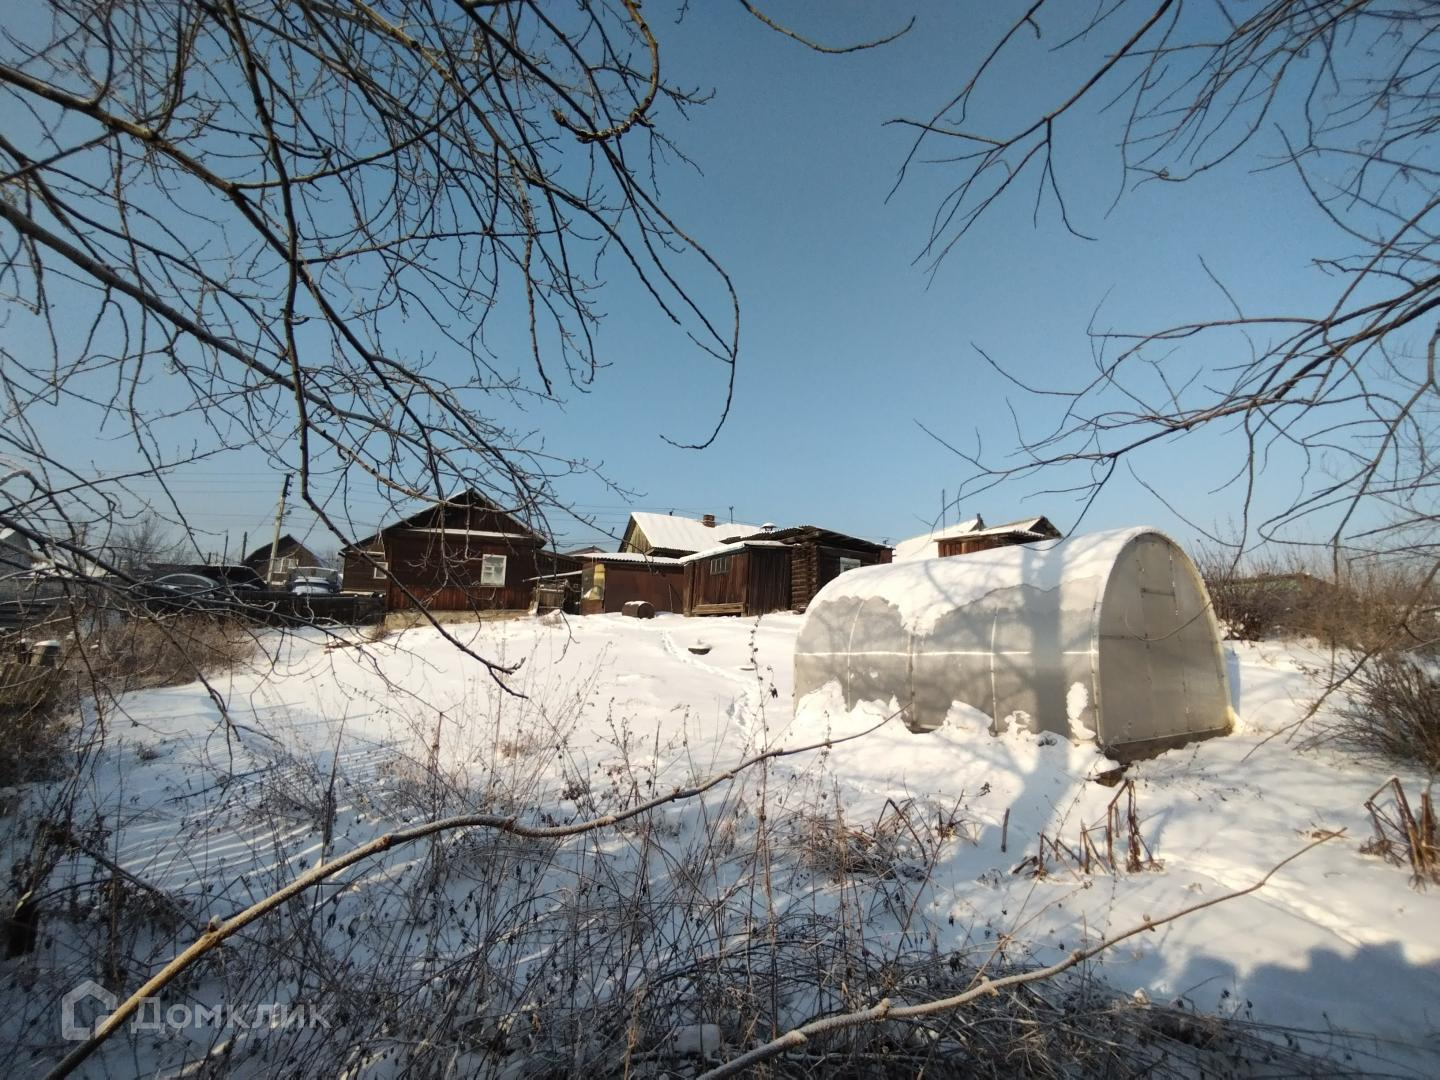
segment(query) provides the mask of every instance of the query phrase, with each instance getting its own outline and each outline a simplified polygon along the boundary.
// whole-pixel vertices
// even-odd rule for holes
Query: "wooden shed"
[[[885,545],[810,525],[803,525],[767,532],[747,539],[768,539],[783,543],[791,548],[790,575],[790,608],[798,612],[804,612],[815,595],[823,586],[843,572],[860,567],[891,562],[892,549]]]
[[[984,527],[957,535],[941,538],[938,542],[938,556],[943,557],[970,554],[998,548],[1031,543],[1042,540],[1061,539],[1062,533],[1043,515],[990,527]]]
[[[649,556],[630,552],[581,554],[580,591],[580,611],[582,615],[622,612],[625,602],[646,601],[658,612],[680,612],[684,605],[684,568],[679,559]]]
[[[688,616],[725,615],[753,616],[776,611],[789,610],[791,602],[791,546],[776,540],[767,538],[741,540],[682,558],[685,576],[684,613]]]
[[[532,600],[534,577],[555,572],[553,555],[543,551],[544,539],[516,516],[505,511],[479,493],[470,489],[413,514],[342,550],[343,588],[346,592],[384,592],[388,611],[420,605],[432,610],[527,610]]]
[[[894,546],[892,562],[903,562],[940,557],[940,545],[948,540],[972,534],[985,528],[983,517],[977,516],[951,525],[945,525],[919,535],[898,541]]]

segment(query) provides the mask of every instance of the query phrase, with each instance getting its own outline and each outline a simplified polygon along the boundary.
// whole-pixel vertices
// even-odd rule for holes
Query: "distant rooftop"
[[[631,519],[653,548],[693,553],[713,548],[731,538],[758,533],[761,526],[731,522],[718,522],[710,527],[699,520],[682,516],[650,512],[636,511],[631,514]]]
[[[894,549],[893,562],[900,562],[939,557],[939,540],[980,532],[985,529],[983,518],[978,515],[971,519],[898,542]]]

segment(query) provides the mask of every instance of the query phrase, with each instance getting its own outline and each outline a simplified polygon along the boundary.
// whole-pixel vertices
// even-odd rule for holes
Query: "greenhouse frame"
[[[828,584],[812,602],[796,642],[795,699],[799,710],[806,696],[836,683],[849,710],[866,701],[902,711],[911,729],[928,732],[944,725],[958,704],[987,714],[994,734],[1013,726],[1096,742],[1110,754],[1127,760],[1230,731],[1234,720],[1220,635],[1204,584],[1190,559],[1173,540],[1153,528],[1133,528],[958,556],[851,570]]]

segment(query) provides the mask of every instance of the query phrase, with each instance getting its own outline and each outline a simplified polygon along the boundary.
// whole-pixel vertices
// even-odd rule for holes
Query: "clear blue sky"
[[[702,452],[674,448],[659,437],[704,438],[720,406],[724,383],[719,366],[687,347],[624,278],[612,278],[599,306],[608,314],[598,340],[606,368],[590,394],[569,393],[565,408],[537,407],[518,421],[543,433],[550,450],[604,461],[607,474],[639,493],[633,508],[728,515],[747,522],[811,523],[890,542],[924,530],[970,473],[967,465],[921,431],[920,423],[951,440],[1000,454],[1016,444],[1010,409],[1037,432],[1054,419],[1054,400],[1030,400],[981,362],[977,345],[1024,382],[1053,388],[1079,384],[1091,370],[1086,325],[1145,330],[1229,311],[1200,264],[1201,258],[1249,308],[1308,310],[1330,298],[1334,285],[1310,267],[1310,259],[1347,250],[1288,171],[1262,171],[1265,140],[1232,164],[1184,185],[1147,185],[1112,204],[1121,182],[1114,118],[1081,117],[1058,133],[1059,161],[1073,219],[1094,241],[1068,235],[1048,199],[1033,219],[1033,181],[981,222],[933,275],[918,261],[933,211],[954,175],[940,166],[920,169],[886,202],[911,136],[885,120],[928,115],[954,93],[1013,5],[984,3],[921,4],[915,30],[886,48],[844,56],[819,56],[765,29],[734,4],[697,3],[678,25],[652,3],[665,73],[676,83],[715,90],[714,100],[669,130],[702,172],[680,166],[662,174],[662,193],[673,216],[725,266],[741,294],[741,348],[734,407],[715,445]],[[280,480],[256,455],[232,454],[176,474],[171,487],[214,550],[267,540]],[[1221,526],[1237,511],[1238,495],[1213,490],[1238,465],[1243,447],[1219,431],[1152,450],[1136,462],[1142,476],[1204,527]],[[1078,70],[1038,51],[1008,69],[985,120],[993,128],[1033,115],[1071,87]],[[1129,476],[1121,474],[1090,511],[1084,529],[1153,522],[1190,541],[1195,534]],[[964,503],[957,511],[995,522],[1043,512],[1069,531],[1080,507],[1070,495],[1037,493],[1032,483],[1001,488]],[[888,4],[840,11],[777,3],[770,13],[831,41],[862,39],[896,25]],[[617,535],[631,507],[598,484],[576,479],[564,493]],[[77,457],[112,468],[120,451],[55,416],[41,420]],[[1262,497],[1274,504],[1293,490],[1295,462],[1277,459],[1264,471]],[[565,524],[561,545],[614,541]],[[375,525],[376,506],[352,505],[355,522]],[[297,511],[285,530],[304,536],[312,523]]]

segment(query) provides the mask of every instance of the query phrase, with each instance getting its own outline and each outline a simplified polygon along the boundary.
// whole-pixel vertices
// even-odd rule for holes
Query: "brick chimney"
[[[706,513],[702,519],[702,524],[707,527],[712,528],[716,526],[716,520],[714,514]]]

